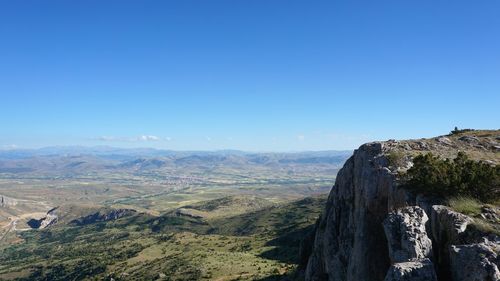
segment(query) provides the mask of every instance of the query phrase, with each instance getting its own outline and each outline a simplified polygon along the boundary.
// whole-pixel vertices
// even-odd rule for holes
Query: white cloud
[[[159,141],[162,139],[158,137],[153,135],[140,135],[142,136],[134,137],[125,137],[107,136],[103,136],[96,138],[96,140],[110,142],[128,142],[147,141]],[[164,140],[169,140],[172,138],[167,138]]]
[[[142,141],[159,141],[160,139],[159,137],[151,135],[143,135],[139,137],[135,140]]]
[[[171,141],[173,139],[170,137],[165,137],[166,142],[167,141]]]
[[[210,142],[212,139],[212,138],[207,136],[206,139],[206,140]]]
[[[19,148],[19,146],[14,144],[11,144],[7,145],[2,145],[1,148],[3,150],[14,150]]]
[[[104,141],[119,141],[120,139],[116,137],[110,136],[100,136],[102,137],[98,137],[97,140]]]
[[[298,135],[297,138],[299,141],[304,141],[305,140],[305,136],[303,135]]]

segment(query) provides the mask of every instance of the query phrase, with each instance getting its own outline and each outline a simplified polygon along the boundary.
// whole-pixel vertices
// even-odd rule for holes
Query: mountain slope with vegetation
[[[209,215],[205,218],[189,216],[171,212],[158,217],[140,213],[110,221],[100,222],[79,226],[72,224],[59,224],[47,229],[20,233],[23,242],[0,250],[0,280],[104,280],[185,280],[270,280],[292,271],[297,267],[299,243],[303,233],[311,229],[326,199],[325,197],[314,197],[288,203],[264,205],[257,209],[246,213],[229,216]],[[235,198],[229,197],[206,202],[189,208],[202,208],[207,214],[221,206],[227,207],[229,202],[234,202]],[[263,199],[253,198],[257,202],[261,203]],[[238,207],[230,203],[233,209]]]

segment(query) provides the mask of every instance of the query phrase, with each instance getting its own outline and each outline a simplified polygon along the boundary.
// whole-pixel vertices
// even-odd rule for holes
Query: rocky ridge
[[[38,229],[44,229],[61,223],[65,224],[81,226],[94,223],[115,220],[123,217],[132,215],[136,213],[136,211],[132,209],[123,209],[101,208],[93,209],[95,208],[81,208],[80,212],[73,211],[79,207],[75,206],[64,206],[54,208],[48,211],[45,216],[39,219],[30,219],[27,223],[31,228]]]
[[[113,209],[109,210],[101,210],[96,212],[70,221],[70,224],[72,224],[80,226],[94,223],[98,222],[102,222],[119,219],[123,217],[130,216],[136,213],[136,211],[132,209]]]
[[[480,231],[472,226],[475,219],[456,212],[430,198],[408,192],[398,185],[398,172],[407,169],[412,166],[411,158],[417,154],[429,152],[445,157],[453,157],[460,151],[465,151],[474,159],[496,164],[500,163],[500,131],[472,131],[429,139],[401,141],[374,142],[361,146],[345,164],[338,174],[336,182],[331,192],[324,212],[317,222],[315,230],[303,244],[301,255],[306,280],[353,281],[358,280],[369,281],[424,280],[483,281],[500,280],[499,267],[500,239],[495,235]],[[398,162],[390,157],[397,153]]]

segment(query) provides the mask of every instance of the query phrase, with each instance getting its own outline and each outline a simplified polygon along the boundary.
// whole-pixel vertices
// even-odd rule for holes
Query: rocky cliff
[[[74,205],[64,205],[66,206],[57,207],[49,210],[43,218],[37,219],[32,219],[27,222],[28,226],[35,229],[43,229],[59,224],[65,224],[81,226],[94,223],[115,220],[124,217],[133,215],[137,212],[132,209],[117,209],[102,207],[94,207]]]
[[[408,280],[500,280],[499,240],[497,236],[480,231],[471,226],[474,219],[458,213],[430,198],[408,192],[399,186],[397,173],[412,166],[412,156],[421,153],[432,152],[443,157],[452,157],[460,151],[465,151],[474,158],[496,164],[500,163],[500,131],[473,131],[453,135],[421,140],[377,142],[366,144],[357,149],[338,174],[336,182],[328,198],[326,209],[318,221],[315,230],[303,244],[301,251],[306,280],[355,281]],[[496,209],[492,214],[494,223],[499,223]],[[396,151],[399,156],[396,162],[391,157]]]
[[[80,226],[94,223],[99,222],[103,222],[107,221],[114,220],[124,217],[133,215],[137,212],[132,209],[104,209],[94,213],[90,214],[73,220],[69,223]]]

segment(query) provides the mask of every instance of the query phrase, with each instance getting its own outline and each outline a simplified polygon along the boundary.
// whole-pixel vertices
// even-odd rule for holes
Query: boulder
[[[468,225],[473,221],[473,219],[463,214],[456,212],[452,210],[448,207],[441,205],[433,205],[431,212],[431,225],[433,233],[432,234],[433,238],[437,243],[445,245],[447,243],[451,244],[455,244],[460,243],[460,235],[466,230]]]
[[[479,139],[477,137],[473,136],[463,136],[459,138],[457,138],[461,141],[469,143],[478,143],[479,141]]]
[[[450,269],[452,277],[454,281],[500,281],[499,261],[498,252],[495,251],[485,243],[477,243],[479,244],[461,245],[452,245],[450,249]]]
[[[437,281],[437,279],[432,262],[428,259],[419,259],[421,260],[416,260],[405,262],[395,264],[390,267],[384,281]]]
[[[500,209],[499,207],[491,206],[483,206],[481,211],[482,211],[480,215],[483,219],[491,222],[496,223],[500,222]]]
[[[384,223],[384,229],[388,242],[390,259],[393,263],[404,262],[413,259],[420,259],[427,258],[432,256],[432,242],[427,235],[425,223],[428,221],[428,217],[422,208],[415,206],[402,208],[395,212],[390,213]]]
[[[451,140],[449,138],[442,136],[440,137],[439,137],[435,140],[439,143],[450,146],[453,144]]]

